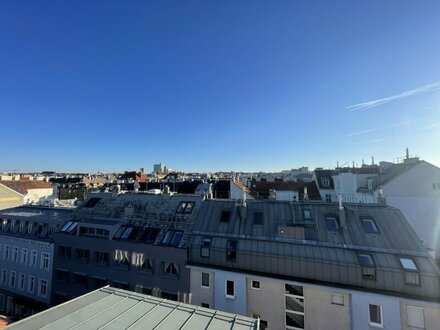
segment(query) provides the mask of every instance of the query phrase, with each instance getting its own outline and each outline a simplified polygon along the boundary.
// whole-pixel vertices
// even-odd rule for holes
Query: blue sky
[[[144,167],[150,171],[153,163],[162,161],[170,167],[188,171],[243,170],[273,171],[303,166],[333,166],[353,161],[390,160],[403,155],[407,146],[411,153],[440,166],[440,1],[430,1],[117,1],[4,1],[0,6],[0,170],[119,171]]]

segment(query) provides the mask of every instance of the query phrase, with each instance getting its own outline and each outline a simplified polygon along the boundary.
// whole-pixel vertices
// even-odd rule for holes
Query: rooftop
[[[26,180],[9,180],[5,181],[0,181],[0,184],[2,184],[13,190],[18,192],[23,195],[26,195],[30,189],[51,189],[52,187],[51,183],[44,181],[30,180],[32,181]]]
[[[193,330],[204,329],[235,329],[239,330],[252,329],[259,329],[258,320],[247,317],[177,302],[111,287],[105,287],[42,312],[10,325],[7,329],[24,329],[28,330],[44,328],[48,330],[69,329],[80,327],[84,329],[169,329],[189,329]]]

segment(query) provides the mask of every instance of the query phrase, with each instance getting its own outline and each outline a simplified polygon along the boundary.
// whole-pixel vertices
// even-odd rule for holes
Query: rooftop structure
[[[8,329],[15,330],[24,329],[28,330],[37,329],[71,329],[79,327],[86,329],[161,329],[167,330],[182,329],[200,330],[205,329],[231,329],[244,330],[259,329],[258,320],[247,317],[181,303],[137,293],[109,287],[105,287],[100,289],[10,325]]]

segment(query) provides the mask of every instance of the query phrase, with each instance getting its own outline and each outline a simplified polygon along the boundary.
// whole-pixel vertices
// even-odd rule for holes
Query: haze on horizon
[[[0,2],[0,112],[2,123],[0,134],[0,171],[38,171],[111,172],[144,168],[149,172],[153,163],[163,162],[172,168],[184,171],[278,171],[302,166],[325,167],[354,162],[389,160],[404,156],[405,150],[440,167],[440,42],[440,1],[318,1],[314,2],[286,1],[176,1],[58,1],[54,2],[5,0]]]

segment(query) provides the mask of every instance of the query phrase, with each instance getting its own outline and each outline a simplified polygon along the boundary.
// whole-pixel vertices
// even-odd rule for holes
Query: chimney
[[[379,187],[379,191],[377,201],[378,204],[383,205],[387,205],[386,199],[383,193],[383,191],[382,187]]]
[[[246,218],[246,211],[247,207],[246,198],[246,193],[244,187],[243,190],[243,195],[242,200],[240,206],[240,216],[243,222]]]
[[[170,188],[167,184],[164,188],[164,192],[163,193],[167,195],[171,194],[170,193]]]
[[[406,159],[409,159],[409,150],[407,146],[406,151]]]
[[[339,218],[341,227],[344,231],[346,228],[346,223],[345,212],[343,204],[343,197],[341,193],[338,195],[339,207]]]
[[[308,200],[308,193],[307,186],[304,186],[304,195],[303,199],[306,200]]]
[[[372,165],[374,165],[374,156],[371,157],[372,161]]]

